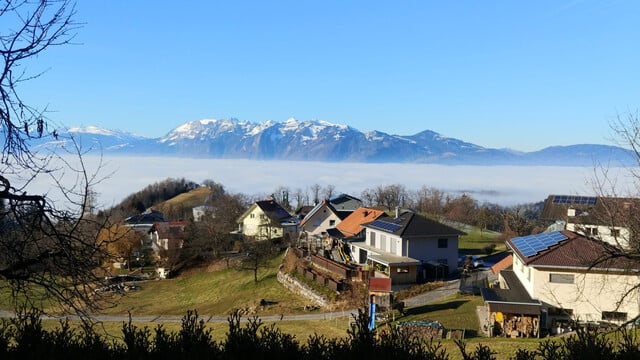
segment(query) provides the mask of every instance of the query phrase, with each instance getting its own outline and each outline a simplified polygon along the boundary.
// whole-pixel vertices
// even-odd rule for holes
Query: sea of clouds
[[[316,183],[322,187],[333,184],[336,193],[346,193],[359,197],[363,190],[381,185],[402,184],[408,191],[417,190],[424,186],[438,189],[451,194],[467,193],[481,203],[488,202],[507,206],[542,201],[550,194],[585,195],[595,196],[594,184],[597,178],[602,178],[602,170],[590,167],[526,166],[459,166],[424,164],[400,164],[390,163],[380,164],[245,160],[195,159],[164,157],[97,157],[86,155],[83,160],[90,174],[97,172],[96,180],[101,180],[91,188],[97,193],[99,207],[105,208],[116,204],[127,196],[140,190],[151,184],[170,178],[183,178],[197,182],[209,179],[222,184],[227,191],[258,197],[270,194],[279,187],[284,186],[293,191],[299,189],[306,190]],[[629,169],[621,168],[606,169],[609,178],[615,180],[615,193],[627,195],[632,189],[633,179]],[[30,192],[45,193],[57,201],[64,201],[64,195],[56,193],[56,184],[47,176],[39,178],[30,185]],[[62,181],[71,184],[79,180],[76,173],[66,171]]]

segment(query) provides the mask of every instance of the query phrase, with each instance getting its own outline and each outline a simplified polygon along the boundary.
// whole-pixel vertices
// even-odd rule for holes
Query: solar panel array
[[[401,225],[384,221],[378,220],[376,220],[370,224],[369,225],[373,227],[391,232],[395,232],[401,228]]]
[[[521,252],[523,256],[528,257],[535,255],[542,251],[547,249],[559,243],[559,242],[568,239],[565,235],[558,231],[544,233],[514,238],[510,242]]]
[[[590,205],[595,205],[596,201],[596,197],[581,196],[563,195],[555,195],[552,202],[555,204],[567,204]]]

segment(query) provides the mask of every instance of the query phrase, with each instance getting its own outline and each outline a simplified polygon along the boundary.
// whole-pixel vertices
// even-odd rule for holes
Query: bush
[[[130,320],[122,326],[123,337],[121,342],[110,341],[96,333],[90,324],[84,324],[78,329],[71,328],[67,321],[61,321],[59,327],[51,331],[42,329],[41,313],[34,311],[22,311],[14,318],[0,322],[0,359],[34,359],[96,360],[157,359],[222,359],[270,359],[337,360],[358,358],[447,360],[449,356],[439,343],[425,341],[401,332],[391,327],[369,330],[367,311],[360,311],[354,318],[345,338],[331,339],[315,334],[302,344],[292,335],[281,332],[275,325],[264,327],[261,321],[255,317],[242,322],[239,311],[233,312],[228,319],[229,330],[225,341],[218,343],[212,339],[211,331],[195,311],[189,311],[182,320],[182,328],[177,332],[169,332],[159,325],[151,332],[147,327],[137,328]],[[614,336],[606,336],[591,330],[580,330],[575,335],[563,338],[559,341],[546,340],[539,343],[535,351],[519,349],[511,359],[522,360],[618,359],[623,360],[640,358],[640,349],[635,332],[619,331]],[[473,351],[468,353],[464,341],[455,341],[464,360],[494,360],[496,354],[488,345],[478,344]]]

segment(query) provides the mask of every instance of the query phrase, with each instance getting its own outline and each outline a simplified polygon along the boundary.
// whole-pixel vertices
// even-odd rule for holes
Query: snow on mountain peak
[[[73,127],[68,129],[68,132],[73,133],[83,133],[99,135],[110,136],[116,134],[112,131],[104,129],[94,126],[88,126],[86,127]]]

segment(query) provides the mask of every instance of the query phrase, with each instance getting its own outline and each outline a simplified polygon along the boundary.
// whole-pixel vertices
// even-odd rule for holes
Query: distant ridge
[[[566,146],[554,146],[532,152],[522,152],[510,149],[497,149],[487,148],[453,138],[449,138],[428,129],[413,135],[393,135],[378,131],[363,132],[346,125],[316,120],[301,121],[291,118],[283,122],[270,121],[255,123],[233,119],[207,119],[187,122],[175,128],[161,138],[149,138],[120,131],[101,129],[96,127],[74,128],[59,132],[59,139],[44,139],[33,140],[41,147],[59,146],[68,141],[72,136],[85,146],[92,145],[105,154],[231,159],[284,160],[338,162],[391,163],[423,163],[457,165],[530,165],[593,166],[606,163],[611,166],[627,166],[635,163],[632,152],[620,147],[594,144],[581,144]]]

